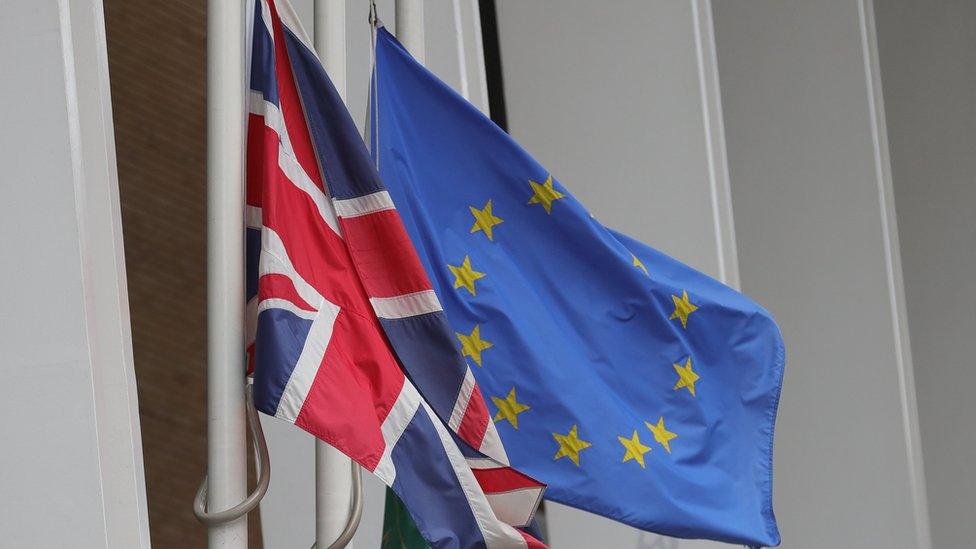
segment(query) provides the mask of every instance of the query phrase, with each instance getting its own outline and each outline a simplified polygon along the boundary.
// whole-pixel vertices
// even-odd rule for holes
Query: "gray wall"
[[[778,319],[786,340],[788,365],[777,430],[775,498],[785,547],[911,548],[928,546],[927,519],[918,444],[911,363],[901,285],[897,233],[891,195],[883,114],[880,110],[871,3],[851,0],[834,2],[760,0],[715,3],[715,22],[743,290],[765,304]]]
[[[932,530],[933,547],[948,548],[972,546],[976,533],[976,477],[971,470],[976,461],[976,401],[971,394],[976,385],[976,236],[976,26],[976,3],[968,1],[879,0],[876,4],[878,39],[904,274]]]

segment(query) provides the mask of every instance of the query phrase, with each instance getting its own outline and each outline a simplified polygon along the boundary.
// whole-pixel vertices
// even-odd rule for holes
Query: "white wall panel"
[[[104,30],[100,0],[45,2],[15,0],[4,3],[0,26],[0,162],[4,167],[0,182],[5,214],[0,219],[1,288],[0,373],[5,388],[0,403],[0,530],[4,547],[149,547],[148,520],[129,325]]]

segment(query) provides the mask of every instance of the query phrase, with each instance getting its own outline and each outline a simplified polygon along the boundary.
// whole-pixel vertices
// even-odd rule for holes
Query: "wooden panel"
[[[198,0],[160,2],[146,0],[104,0],[115,125],[125,250],[146,471],[151,535],[155,547],[205,547],[207,531],[192,516],[191,503],[206,466],[206,370],[205,169],[206,141],[206,1]],[[250,547],[260,547],[258,513],[250,516]]]

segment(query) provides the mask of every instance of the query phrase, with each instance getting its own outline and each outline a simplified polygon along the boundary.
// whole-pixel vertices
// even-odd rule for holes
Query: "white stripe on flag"
[[[264,99],[263,95],[259,92],[251,90],[249,96],[249,111],[254,114],[262,116],[266,127],[274,131],[279,136],[278,164],[280,168],[290,182],[309,196],[319,212],[321,218],[325,221],[335,234],[341,237],[335,212],[326,195],[311,179],[294,155],[292,147],[288,137],[288,132],[278,107]]]
[[[424,290],[424,291],[392,297],[382,298],[369,298],[377,317],[388,319],[394,319],[414,316],[441,311],[442,307],[436,295],[433,290]]]
[[[295,158],[289,155],[281,148],[279,152],[279,166],[289,181],[299,189],[306,193],[315,205],[321,217],[336,235],[340,236],[337,219],[332,206],[324,193],[310,178]]]
[[[274,42],[274,35],[271,18],[271,14],[267,0],[261,0],[262,7],[261,12],[261,17],[265,28],[273,44]]]
[[[289,300],[280,298],[269,298],[259,302],[257,312],[259,314],[263,311],[270,309],[281,309],[289,312],[300,318],[310,320],[314,320],[318,314],[314,311],[309,311],[301,309]]]
[[[324,302],[336,307],[328,301],[313,287],[299,275],[292,264],[282,241],[275,231],[265,226],[262,230],[262,251],[259,262],[259,276],[270,274],[281,274],[290,279],[296,291],[303,300],[315,309],[320,309]]]
[[[245,225],[247,228],[260,230],[262,227],[262,209],[256,206],[246,205],[245,208]]]
[[[473,393],[474,388],[477,384],[472,371],[468,366],[450,417],[447,424],[456,433],[463,419]],[[484,435],[482,439],[481,446],[477,449],[486,455],[491,457],[495,462],[508,466],[509,462],[506,452],[494,423],[489,417]]]
[[[249,90],[248,101],[249,113],[264,117],[264,124],[278,135],[280,144],[286,154],[295,157],[289,135],[285,128],[285,124],[278,106],[266,100],[261,91]]]
[[[420,394],[408,379],[404,378],[402,386],[397,398],[382,424],[381,430],[385,445],[383,454],[373,472],[377,476],[387,484],[392,486],[396,476],[396,469],[391,456],[394,447],[414,416],[421,402]]]
[[[427,403],[422,401],[421,405],[433,424],[471,509],[488,548],[526,548],[527,544],[524,538],[511,526],[501,521],[495,514],[474,475],[450,434]]]
[[[280,20],[284,26],[288,27],[305,46],[309,51],[315,54],[313,43],[302,26],[299,19],[290,2],[285,0],[275,2]]]
[[[486,499],[498,518],[508,524],[520,527],[526,527],[538,506],[544,490],[539,487],[532,487],[504,492],[486,493]]]
[[[503,444],[498,433],[495,423],[489,419],[488,425],[479,450],[484,454],[489,456],[506,466],[511,465]]]
[[[533,485],[522,488],[517,488],[502,492],[491,492],[485,489],[486,496],[497,516],[505,522],[514,526],[523,527],[530,523],[538,507],[539,502],[544,494],[544,486]],[[478,457],[467,457],[466,461],[471,470],[484,470],[501,469],[506,467],[490,458]]]
[[[380,211],[395,209],[392,199],[386,190],[350,199],[334,200],[337,214],[341,217],[348,218],[361,216]]]
[[[457,398],[448,423],[452,430],[456,432],[461,424],[475,386],[476,382],[469,366],[466,370]]]
[[[313,321],[299,357],[283,392],[276,411],[275,416],[290,422],[294,423],[301,410],[323,360],[327,348],[332,336],[334,323],[339,312],[339,307],[324,299],[321,308]]]
[[[494,469],[499,467],[499,463],[490,458],[478,457],[468,457],[466,460],[470,468],[475,469]]]

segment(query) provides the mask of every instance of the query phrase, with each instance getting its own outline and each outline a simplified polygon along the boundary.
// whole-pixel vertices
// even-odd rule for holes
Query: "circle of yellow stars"
[[[557,445],[557,452],[552,459],[568,458],[576,467],[580,467],[582,451],[594,445],[580,437],[578,424],[573,424],[564,435],[553,431],[552,436]],[[491,400],[497,409],[493,419],[496,423],[504,421],[518,430],[519,415],[531,409],[529,405],[518,400],[516,388],[512,387],[505,397],[491,396]],[[488,199],[483,207],[469,206],[469,211],[473,218],[470,234],[482,233],[490,242],[494,242],[494,229],[505,220],[494,213],[493,199]],[[487,277],[487,273],[475,270],[469,255],[465,255],[459,265],[447,264],[454,279],[453,287],[459,290],[463,288],[472,296],[477,296],[477,283]],[[553,205],[556,201],[563,199],[567,196],[555,188],[552,176],[548,175],[544,182],[528,181],[531,192],[527,205],[541,205],[547,215],[552,215]],[[481,338],[481,325],[475,325],[469,334],[456,332],[463,356],[471,358],[479,367],[483,366],[483,352],[493,347],[493,343]],[[653,450],[641,441],[639,431],[634,428],[630,436],[617,435],[617,439],[624,451],[621,463],[634,462],[642,468],[646,467],[644,455]],[[692,398],[696,397],[696,382],[701,378],[693,367],[692,357],[688,356],[684,364],[677,362],[672,365],[678,378],[672,390],[687,389]],[[677,320],[683,330],[687,329],[690,316],[700,308],[692,301],[685,289],[680,295],[671,295],[674,309],[668,320]],[[659,416],[657,423],[644,422],[652,437],[667,453],[671,454],[671,442],[679,436],[668,430],[663,416]],[[649,271],[640,258],[632,253],[631,264],[645,275],[650,276]]]

